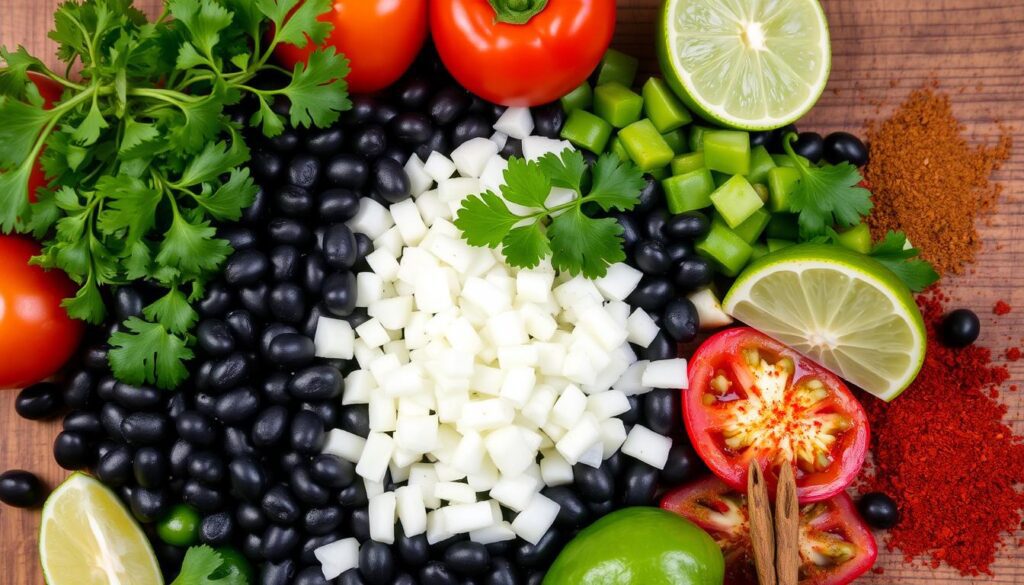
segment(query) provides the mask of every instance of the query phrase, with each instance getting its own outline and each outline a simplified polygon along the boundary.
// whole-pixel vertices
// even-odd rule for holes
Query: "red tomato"
[[[44,101],[44,107],[49,110],[60,98],[62,94],[62,87],[58,83],[39,73],[29,71],[27,75],[37,87]],[[41,188],[46,186],[48,182],[45,174],[38,160],[34,165],[29,180],[29,195],[30,201],[35,202],[37,199],[36,191]]]
[[[877,558],[877,546],[870,530],[859,516],[851,499],[845,492],[829,499],[801,506],[800,515],[799,548],[801,559],[799,585],[846,585],[871,568]],[[753,556],[746,496],[733,490],[716,477],[709,476],[667,494],[660,503],[662,508],[679,514],[706,530],[721,547],[726,565],[724,585],[757,585],[757,579]]]
[[[496,22],[494,10],[487,0],[446,0],[430,2],[430,18],[432,35],[439,54],[450,72],[468,90],[489,101],[510,106],[533,106],[556,100],[581,84],[594,70],[609,46],[615,26],[616,0],[549,0],[546,7],[523,25]]]
[[[334,27],[325,44],[334,47],[349,58],[351,71],[347,78],[350,91],[360,93],[377,91],[394,83],[412,64],[427,36],[427,0],[334,0],[332,11],[320,16],[321,20],[331,22]],[[301,49],[293,45],[279,45],[275,51],[276,58],[291,70],[297,62],[307,60],[309,55],[316,47],[310,43]]]
[[[71,319],[60,305],[62,299],[75,295],[76,287],[62,272],[45,270],[28,264],[30,258],[40,253],[40,248],[34,241],[18,236],[0,235],[0,335],[0,388],[10,388],[27,386],[53,375],[68,359],[76,349],[84,329],[83,322]]]
[[[781,343],[751,328],[735,328],[714,335],[698,348],[689,364],[689,389],[683,393],[683,414],[688,434],[697,452],[711,470],[734,489],[745,491],[750,460],[756,459],[764,470],[769,489],[773,494],[781,465],[793,462],[800,503],[823,500],[841,492],[855,477],[863,465],[869,438],[868,421],[863,408],[838,377]]]

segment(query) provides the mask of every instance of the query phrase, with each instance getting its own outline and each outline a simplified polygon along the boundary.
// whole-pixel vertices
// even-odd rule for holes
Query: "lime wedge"
[[[923,363],[926,347],[926,337],[923,319],[909,290],[891,271],[869,257],[835,246],[804,244],[786,248],[755,261],[738,278],[724,300],[723,309],[737,319],[792,347],[852,383],[886,401],[892,400],[913,381]]]
[[[72,475],[49,496],[43,508],[39,548],[44,577],[48,585],[162,585],[164,581],[152,548],[141,528],[115,494],[96,480],[84,474],[77,473]]]
[[[763,130],[783,126],[796,120],[811,108],[824,90],[829,74],[831,59],[828,25],[818,0],[669,0],[665,3],[660,33],[657,38],[661,68],[668,82],[689,107],[708,119],[726,126],[749,130]]]

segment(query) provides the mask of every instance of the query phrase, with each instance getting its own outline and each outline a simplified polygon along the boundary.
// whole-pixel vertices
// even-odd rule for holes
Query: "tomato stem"
[[[488,0],[492,8],[495,12],[495,22],[522,25],[528,23],[532,18],[545,9],[548,0]]]

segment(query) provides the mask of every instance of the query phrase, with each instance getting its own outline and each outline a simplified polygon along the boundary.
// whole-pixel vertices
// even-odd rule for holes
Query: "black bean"
[[[667,239],[666,227],[670,217],[666,211],[661,209],[657,209],[650,212],[643,220],[644,232],[648,238],[663,241]]]
[[[699,331],[699,316],[696,308],[691,301],[685,298],[677,298],[670,301],[665,307],[663,313],[663,327],[673,339],[679,342],[689,342],[696,338]]]
[[[112,296],[113,305],[111,308],[116,321],[121,322],[133,317],[141,317],[144,303],[142,296],[133,288],[129,286],[122,286],[115,289]]]
[[[244,455],[235,458],[228,464],[228,473],[233,494],[247,502],[257,502],[262,498],[267,485],[267,476],[263,468],[254,457]]]
[[[323,546],[339,540],[350,535],[344,535],[339,531],[333,531],[326,534],[307,538],[302,542],[299,558],[300,562],[306,564],[314,564],[319,566],[319,562],[316,557],[314,551]]]
[[[326,229],[321,247],[322,255],[325,262],[329,267],[340,270],[347,270],[353,268],[358,256],[358,250],[355,236],[349,227],[343,223],[335,223]],[[383,163],[378,162],[378,167]]]
[[[299,453],[319,453],[325,443],[325,431],[323,421],[314,413],[307,411],[299,411],[293,415],[290,430],[291,447]]]
[[[150,523],[155,521],[162,517],[171,508],[171,499],[168,493],[162,489],[149,489],[141,487],[137,487],[133,489],[130,499],[130,507],[133,514],[138,521],[145,523]]]
[[[869,152],[863,141],[854,135],[846,132],[835,132],[828,135],[824,140],[823,148],[825,160],[831,164],[835,165],[846,162],[858,167],[866,165],[869,160]]]
[[[343,377],[340,371],[332,366],[320,365],[322,366],[312,366],[298,372],[292,379],[289,384],[288,390],[291,395],[299,400],[310,401],[326,400],[340,396],[343,389]]]
[[[274,203],[278,211],[290,217],[301,218],[308,216],[313,209],[315,201],[309,190],[307,188],[299,186],[293,184],[284,186],[275,192]]]
[[[220,512],[204,517],[200,524],[199,533],[199,539],[201,543],[215,547],[222,546],[229,544],[234,534],[234,520],[229,512]]]
[[[68,431],[74,431],[92,439],[97,439],[102,437],[104,433],[104,428],[97,413],[92,411],[77,410],[71,412],[65,416],[62,425],[63,430]]]
[[[134,386],[121,382],[116,385],[114,389],[114,399],[117,403],[131,411],[137,411],[155,409],[159,407],[164,401],[165,397],[165,393],[155,388],[144,386]]]
[[[675,265],[687,258],[694,257],[696,253],[695,248],[693,243],[689,241],[676,241],[668,243],[664,248],[671,262]]]
[[[286,130],[274,138],[269,139],[269,143],[273,149],[279,152],[291,152],[295,150],[300,142],[300,138],[298,134],[295,130]]]
[[[429,559],[429,546],[425,535],[421,534],[411,537],[404,534],[399,526],[397,530],[395,547],[399,558],[406,567],[413,568],[419,567],[426,563]]]
[[[28,420],[39,420],[55,416],[59,413],[63,406],[61,389],[55,384],[50,382],[41,382],[25,388],[19,392],[15,400],[15,409],[18,415]]]
[[[676,266],[672,273],[673,283],[683,291],[691,291],[706,287],[712,282],[714,274],[713,270],[708,262],[703,258],[695,256],[681,260]]]
[[[522,145],[522,141],[519,139],[508,137],[506,140],[499,153],[502,157],[507,158],[515,157],[522,158],[523,156]]]
[[[632,250],[640,239],[639,229],[635,220],[631,216],[624,213],[617,213],[612,215],[623,229],[622,236],[624,247],[627,251]]]
[[[632,211],[636,214],[647,214],[653,211],[665,201],[664,193],[660,182],[651,175],[644,175],[645,184],[640,193],[637,204]],[[664,215],[663,210],[658,210],[658,215]]]
[[[573,468],[574,484],[582,497],[590,502],[604,502],[613,498],[615,491],[615,485],[614,478],[608,470],[603,468],[594,468],[584,464],[575,464]]]
[[[795,154],[802,156],[808,159],[811,163],[816,164],[821,161],[824,151],[824,142],[820,134],[813,132],[801,132],[792,144],[792,147]]]
[[[635,266],[645,273],[654,275],[663,274],[671,267],[671,260],[662,242],[657,240],[643,240],[636,244],[632,253]]]
[[[674,294],[673,286],[663,278],[659,278],[645,277],[634,291],[627,297],[627,302],[632,306],[641,308],[650,313],[658,311],[671,299]]]
[[[369,420],[368,407],[365,405],[347,405],[342,410],[339,428],[365,438],[369,432]]]
[[[270,289],[268,301],[270,312],[277,320],[287,323],[299,323],[303,318],[306,311],[305,294],[300,286],[291,282],[279,282]]]
[[[302,254],[295,246],[289,245],[280,245],[271,250],[270,257],[271,267],[271,275],[274,280],[279,282],[295,280],[303,265],[303,259]]]
[[[354,568],[343,573],[338,579],[338,585],[366,585],[358,569]]]
[[[701,463],[692,448],[684,442],[675,441],[670,451],[665,467],[660,474],[662,484],[670,486],[680,485],[695,478],[700,471]]]
[[[351,97],[352,107],[344,113],[344,117],[345,121],[352,125],[359,124],[364,124],[374,119],[378,105],[375,97],[368,94],[356,94]]]
[[[453,126],[451,133],[451,146],[455,148],[472,139],[477,138],[488,138],[493,132],[492,124],[482,117],[475,115],[468,115]]]
[[[136,412],[128,415],[121,423],[121,432],[128,443],[135,445],[154,445],[163,441],[167,438],[170,424],[166,416],[158,413],[142,412]]]
[[[292,218],[279,217],[270,220],[267,225],[267,230],[270,237],[275,243],[284,244],[303,245],[309,242],[311,237],[311,231],[305,224]]]
[[[373,167],[373,185],[376,192],[389,203],[396,203],[408,198],[411,194],[410,180],[402,164],[391,159],[383,158],[376,161]]]
[[[400,113],[396,107],[389,103],[379,103],[375,115],[375,121],[381,125],[385,126]]]
[[[348,531],[361,542],[369,540],[370,536],[369,529],[369,521],[368,508],[365,506],[351,510],[349,516],[348,527]]]
[[[326,176],[329,182],[334,186],[360,190],[367,181],[369,176],[369,169],[365,160],[361,157],[349,154],[342,154],[333,158],[327,163]]]
[[[431,85],[429,79],[421,77],[415,76],[408,78],[401,82],[398,88],[397,95],[400,105],[407,109],[413,110],[417,110],[425,106],[431,95]]]
[[[362,574],[366,582],[372,585],[390,585],[394,572],[394,560],[390,546],[377,542],[371,541],[363,544],[359,552],[359,570]]]
[[[366,234],[359,233],[355,234],[357,247],[357,265],[361,265],[365,260],[366,256],[370,254],[374,249],[372,240]]]
[[[559,139],[561,131],[565,121],[565,115],[564,110],[558,102],[555,102],[541,106],[533,107],[531,111],[535,127],[533,133],[537,135],[543,136],[554,139]]]
[[[300,518],[301,510],[294,496],[288,488],[283,485],[275,485],[264,494],[261,503],[261,508],[269,521],[287,526],[293,524]]]
[[[288,374],[281,372],[273,372],[267,376],[262,385],[263,397],[272,404],[286,404],[290,402],[291,398],[287,391],[290,378]]]
[[[234,388],[248,379],[250,371],[249,365],[244,354],[240,352],[235,352],[228,356],[215,362],[210,373],[210,387],[216,391],[220,392]]]
[[[108,351],[108,347],[103,344],[87,346],[82,353],[82,360],[84,365],[91,370],[102,372],[106,372],[109,368],[107,356]]]
[[[419,572],[419,577],[421,585],[457,585],[459,582],[446,565],[440,562],[432,561],[425,565]]]
[[[343,130],[338,126],[333,126],[326,129],[316,129],[309,132],[306,137],[305,142],[305,149],[311,153],[323,156],[331,154],[340,149],[344,143],[344,137]]]
[[[500,541],[488,544],[486,546],[491,556],[497,560],[499,559],[503,559],[513,554],[513,547],[514,541],[505,540],[507,541]]]
[[[665,389],[655,389],[644,396],[644,426],[659,434],[668,435],[680,430],[681,415],[681,408],[679,402],[679,391]]]
[[[261,531],[266,525],[266,519],[260,507],[248,502],[242,502],[236,507],[235,514],[236,524],[242,529],[251,532]]]
[[[517,565],[531,570],[544,569],[554,560],[564,542],[561,533],[556,529],[549,529],[535,545],[524,541],[516,545],[515,557]]]
[[[133,465],[134,478],[139,485],[145,488],[157,488],[162,486],[166,483],[169,473],[169,467],[166,455],[162,450],[152,447],[144,447],[135,452]]]
[[[128,413],[125,409],[114,403],[109,402],[102,405],[100,411],[100,419],[104,429],[109,437],[113,439],[119,440],[123,439],[123,434],[121,428],[121,424]]]
[[[304,515],[303,520],[303,527],[306,532],[311,535],[323,535],[331,532],[338,528],[344,519],[344,516],[341,508],[337,506],[322,506],[308,509]]]
[[[785,154],[783,143],[783,141],[789,133],[799,133],[797,128],[794,124],[790,124],[782,128],[777,129],[771,132],[772,135],[767,147],[770,152],[778,154]]]
[[[256,337],[255,328],[252,316],[248,311],[239,309],[232,311],[225,316],[225,321],[230,329],[236,341],[241,345],[245,347],[250,348],[254,346]]]
[[[890,529],[899,522],[900,516],[898,507],[894,500],[884,493],[878,492],[872,492],[862,496],[857,505],[859,511],[866,522],[874,528],[883,529]]]
[[[217,237],[228,241],[234,251],[252,248],[258,246],[258,240],[256,234],[250,229],[237,225],[231,225],[218,227],[217,232]]]
[[[393,581],[393,585],[419,585],[415,577],[407,573],[401,573],[396,576]],[[464,581],[462,585],[476,585],[469,581]]]
[[[200,481],[208,485],[216,485],[223,481],[226,475],[226,467],[220,454],[209,451],[202,451],[193,454],[188,463],[188,472],[191,477]]]
[[[492,562],[492,567],[485,580],[483,585],[519,585],[521,581],[515,568],[509,560],[505,558],[495,558]]]
[[[309,403],[302,403],[302,408],[314,413],[322,420],[327,429],[335,428],[340,418],[341,404],[335,400],[326,400],[321,402]]]
[[[355,308],[356,298],[356,276],[350,272],[329,274],[323,281],[322,293],[324,306],[335,316],[344,317],[352,313]]]
[[[200,348],[209,355],[215,357],[222,357],[227,355],[234,351],[236,344],[231,332],[231,328],[223,321],[216,319],[204,319],[199,324],[197,330],[197,340]]]
[[[242,213],[242,221],[250,225],[264,222],[268,212],[269,201],[269,197],[261,187],[257,185],[256,193],[253,201]]]
[[[431,136],[433,129],[429,118],[422,114],[410,112],[406,112],[398,115],[389,122],[389,128],[393,136],[399,141],[408,145],[417,145],[426,142]]]
[[[432,152],[449,152],[453,149],[448,138],[448,133],[443,129],[439,128],[435,129],[428,141],[418,146],[414,149],[414,153],[423,160],[427,160]]]
[[[456,86],[448,86],[438,91],[431,99],[428,109],[431,118],[437,123],[443,126],[453,122],[464,114],[469,107],[470,99],[465,90]]]
[[[230,256],[224,268],[225,280],[231,285],[236,287],[254,285],[266,276],[270,266],[267,257],[257,249],[239,250]]]
[[[78,409],[84,408],[88,406],[92,398],[96,383],[96,378],[94,374],[88,370],[80,370],[75,373],[65,385],[62,392],[62,400],[69,408]]]
[[[217,399],[215,411],[217,418],[222,422],[229,425],[238,424],[250,419],[259,412],[260,402],[259,393],[251,387],[243,386],[230,391],[224,394]]]
[[[622,502],[626,506],[651,506],[655,501],[655,497],[659,475],[659,470],[640,461],[633,461],[627,469],[624,480]]]
[[[322,569],[317,566],[308,566],[303,569],[296,575],[292,585],[329,585],[329,583],[324,577]]]
[[[672,216],[669,220],[664,229],[664,233],[669,237],[676,240],[695,240],[704,237],[708,232],[710,228],[710,222],[708,218],[704,213],[697,211],[692,211]]]
[[[940,338],[944,345],[959,348],[968,346],[975,342],[981,333],[981,325],[978,317],[972,310],[960,308],[950,312],[943,318],[940,328]]]
[[[258,585],[291,585],[296,569],[293,559],[285,559],[278,562],[267,562],[261,564]],[[264,542],[261,554],[265,555],[268,543]]]
[[[556,486],[544,490],[543,494],[560,506],[558,514],[555,521],[558,526],[568,529],[575,529],[582,528],[587,522],[589,515],[587,508],[574,490],[567,486]]]
[[[292,469],[289,478],[292,490],[299,501],[307,506],[314,507],[326,505],[330,499],[330,492],[316,483],[312,478],[307,465],[298,465]]]
[[[258,533],[253,533],[247,534],[243,537],[242,542],[241,549],[246,558],[256,561],[262,561],[262,530]],[[286,579],[281,583],[287,583]]]
[[[448,566],[461,575],[471,577],[481,575],[486,572],[490,563],[490,555],[483,544],[469,541],[455,543],[444,552],[444,560]]]
[[[591,513],[595,517],[601,517],[607,515],[615,509],[616,503],[613,498],[602,502],[588,502],[587,506]]]
[[[207,392],[198,392],[193,398],[195,410],[206,417],[212,418],[216,417],[216,404],[217,398],[213,395]]]
[[[182,439],[178,439],[172,446],[169,453],[169,458],[172,475],[176,477],[182,477],[187,473],[188,461],[195,449],[191,444]]]
[[[369,159],[373,159],[380,156],[384,153],[388,146],[386,133],[382,127],[376,124],[372,124],[358,128],[353,137],[353,149],[360,155]]]
[[[21,508],[30,508],[40,505],[45,495],[45,489],[38,477],[28,471],[20,470],[9,470],[0,474],[0,501],[10,506]]]
[[[207,417],[196,411],[188,411],[183,413],[176,419],[175,424],[178,435],[182,438],[195,445],[202,446],[208,446],[213,444],[217,439],[218,434],[213,422]]]
[[[252,431],[252,442],[257,447],[267,447],[280,443],[287,430],[288,418],[288,410],[282,405],[273,405],[263,410],[257,417],[253,424]]]
[[[105,376],[100,381],[96,388],[96,395],[102,400],[106,402],[110,402],[114,400],[114,391],[118,382],[113,376]]]
[[[312,155],[304,154],[299,154],[292,159],[288,169],[288,180],[291,185],[306,189],[311,189],[315,187],[319,180],[321,171],[320,162],[318,158]]]
[[[324,453],[313,458],[310,469],[310,473],[314,481],[326,488],[339,489],[351,485],[355,478],[354,465],[350,462],[328,453]]]
[[[125,445],[118,445],[100,456],[95,471],[97,478],[105,484],[115,487],[123,485],[130,481],[133,476],[133,457],[131,449]]]

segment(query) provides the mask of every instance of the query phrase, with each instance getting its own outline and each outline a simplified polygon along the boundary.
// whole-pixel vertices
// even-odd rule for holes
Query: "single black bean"
[[[640,461],[634,461],[628,467],[625,475],[622,498],[623,506],[649,506],[654,503],[659,475],[659,470]]]
[[[565,115],[564,110],[558,102],[555,102],[541,106],[533,107],[531,111],[535,127],[533,133],[537,135],[543,136],[554,139],[559,139],[561,131],[565,121]]]
[[[772,153],[779,154],[786,154],[783,145],[783,140],[791,133],[799,133],[797,128],[794,124],[790,124],[784,127],[771,131],[772,136],[767,145],[767,149]]]
[[[15,400],[15,409],[18,415],[28,420],[39,420],[56,416],[63,407],[62,394],[60,389],[56,384],[49,382],[41,382],[22,389],[18,394]]]
[[[261,507],[268,520],[277,524],[292,525],[300,518],[301,510],[294,496],[288,488],[280,484],[272,487],[264,493],[261,503]]]
[[[325,579],[321,568],[317,566],[308,566],[298,572],[292,584],[295,585],[329,585],[329,582]]]
[[[258,184],[255,196],[251,205],[242,211],[242,221],[247,224],[252,225],[264,222],[268,212],[269,200],[269,196]]]
[[[197,306],[199,313],[205,317],[217,317],[228,311],[233,303],[233,295],[226,285],[220,282],[215,282],[207,287],[206,294]],[[240,260],[235,267],[235,274],[242,278],[251,278],[244,271],[249,269],[258,270],[258,261],[246,260]],[[239,254],[260,254],[257,250],[250,249],[239,251],[232,255],[232,259]],[[232,260],[229,258],[229,265]]]
[[[517,565],[531,570],[544,569],[554,560],[564,542],[561,533],[556,529],[549,529],[535,545],[524,541],[516,546],[515,557]]]
[[[354,465],[350,462],[328,453],[324,453],[313,458],[310,469],[310,473],[314,481],[326,488],[339,489],[351,485],[355,478]]]
[[[358,250],[355,236],[349,227],[343,223],[334,223],[326,229],[321,247],[323,258],[327,266],[339,270],[347,270],[352,268],[357,260]],[[378,162],[376,168],[383,163]]]
[[[372,585],[390,585],[394,572],[394,560],[390,546],[372,541],[363,544],[359,552],[359,570],[362,574],[366,582]]]
[[[117,403],[131,411],[137,411],[155,409],[159,407],[164,401],[166,397],[165,393],[155,388],[147,386],[134,386],[121,382],[116,385],[114,389],[114,399]]]
[[[484,582],[484,585],[520,585],[521,581],[515,568],[511,562],[505,558],[494,558],[492,562],[492,566]]]
[[[288,387],[290,380],[290,376],[282,372],[272,372],[264,380],[262,386],[262,391],[264,399],[273,404],[287,404],[291,401],[291,397],[288,393]]]
[[[831,164],[835,165],[846,162],[858,167],[866,165],[869,160],[869,152],[867,146],[856,136],[842,131],[829,134],[824,140],[823,149],[825,160]]]
[[[672,274],[673,281],[677,287],[684,291],[691,291],[706,287],[710,284],[713,279],[714,273],[709,263],[703,258],[695,256],[684,259],[677,264]]]
[[[329,274],[323,281],[322,293],[324,306],[335,316],[344,317],[352,313],[355,308],[356,298],[356,279],[354,274],[350,272]]]
[[[300,154],[292,158],[288,171],[288,180],[290,184],[301,188],[308,189],[314,188],[319,181],[320,177],[321,168],[319,159],[312,155],[304,154]]]
[[[281,175],[284,165],[282,159],[279,155],[268,150],[259,149],[255,149],[251,154],[249,165],[255,176],[269,180],[275,179]]]
[[[193,398],[195,410],[204,416],[211,418],[216,417],[216,405],[217,397],[207,392],[198,392]]]
[[[634,214],[644,215],[655,211],[656,208],[661,206],[665,199],[663,189],[660,181],[649,175],[644,175],[645,184],[639,196],[637,205],[633,209]],[[664,210],[657,210],[658,215],[665,215]],[[653,235],[649,237],[657,237]]]
[[[224,268],[225,280],[231,285],[236,287],[254,285],[266,276],[270,266],[268,259],[261,251],[253,249],[235,251],[228,260]]]
[[[281,405],[273,405],[260,412],[253,424],[252,431],[252,441],[255,446],[261,448],[279,444],[287,432],[288,422],[288,409]]]
[[[663,389],[656,389],[644,395],[644,426],[659,434],[668,435],[680,430],[680,422],[682,417],[678,391]]]
[[[265,470],[254,457],[244,455],[235,458],[228,464],[228,471],[232,493],[247,502],[255,502],[260,501],[264,494],[267,484],[267,476]]]
[[[259,412],[260,402],[259,393],[251,387],[243,386],[230,391],[224,394],[217,399],[215,411],[217,419],[225,424],[232,425],[238,424],[250,419]]]
[[[307,534],[314,535],[321,535],[329,533],[335,530],[340,526],[344,519],[342,509],[338,506],[322,506],[308,509],[305,513],[303,519],[303,527]]]
[[[216,485],[223,481],[226,475],[226,467],[223,459],[220,454],[209,451],[202,451],[193,454],[188,463],[188,472],[191,477],[200,481],[207,485]]]
[[[252,286],[241,288],[239,295],[243,307],[254,315],[263,318],[269,317],[268,296],[269,298],[269,286],[265,283],[260,283]]]
[[[289,477],[289,482],[292,490],[296,497],[302,504],[313,507],[326,505],[330,500],[330,492],[316,483],[312,478],[309,472],[308,466],[304,464],[294,466],[291,471]]]
[[[634,291],[627,297],[627,302],[634,307],[639,307],[650,313],[658,311],[667,304],[674,294],[673,286],[668,281],[663,278],[645,277]]]
[[[218,319],[204,319],[199,324],[197,328],[197,340],[200,348],[207,354],[214,357],[223,357],[235,350],[236,344],[230,328],[227,323]]]
[[[393,136],[399,141],[408,145],[417,145],[426,142],[431,136],[433,129],[429,118],[422,114],[411,112],[407,112],[398,115],[389,122],[389,128]]]
[[[66,406],[75,409],[81,409],[86,407],[90,404],[96,385],[96,376],[88,370],[79,370],[72,376],[63,388],[62,399]]]
[[[696,254],[695,248],[693,242],[687,241],[675,241],[667,244],[665,250],[673,264],[676,265],[685,259],[692,257]]]
[[[107,356],[109,348],[104,344],[89,345],[83,350],[82,355],[83,365],[91,370],[101,372],[105,372],[109,370],[108,358]]]
[[[250,372],[249,365],[244,354],[240,352],[235,352],[228,356],[215,362],[210,374],[210,387],[215,390],[221,392],[235,387],[241,384],[248,379]]]
[[[642,240],[633,249],[633,261],[636,267],[647,274],[656,275],[663,274],[668,271],[671,265],[671,260],[662,242],[658,240]]]
[[[306,310],[305,293],[299,285],[291,282],[279,282],[270,289],[268,304],[271,314],[275,319],[287,323],[297,323],[303,320]]]
[[[114,487],[118,487],[127,483],[133,478],[133,455],[131,449],[125,445],[118,445],[101,456],[95,469],[96,477],[105,484]]]
[[[112,309],[117,321],[124,321],[132,317],[141,317],[143,308],[145,304],[141,294],[131,286],[122,286],[115,289],[113,295],[113,304]]]
[[[710,222],[707,216],[703,213],[699,211],[692,211],[672,216],[669,220],[664,229],[664,233],[669,237],[676,240],[695,240],[704,237],[708,232],[710,228]]]
[[[299,558],[300,562],[306,564],[314,564],[319,566],[319,562],[316,558],[314,551],[323,546],[350,536],[339,531],[333,531],[323,535],[307,537],[302,543]]]
[[[341,154],[333,158],[327,163],[326,172],[327,180],[334,186],[352,189],[361,189],[369,177],[369,169],[365,159],[359,156],[348,154]]]
[[[589,513],[584,503],[573,489],[567,486],[556,486],[544,490],[544,495],[561,506],[555,521],[557,525],[570,530],[582,528],[586,524],[589,517]]]
[[[133,471],[136,482],[144,488],[157,488],[163,486],[167,481],[169,473],[169,466],[167,457],[163,450],[153,447],[142,447],[136,451],[133,462]]]
[[[235,520],[238,527],[246,531],[252,532],[261,531],[265,528],[267,521],[260,507],[248,502],[243,502],[238,504],[235,510]]]
[[[277,190],[274,197],[274,202],[278,211],[285,215],[296,218],[306,218],[314,208],[315,199],[307,188],[299,186],[293,184],[284,186]]]
[[[308,402],[302,403],[301,407],[304,409],[314,413],[323,421],[326,429],[336,428],[340,418],[341,404],[335,400],[326,400],[320,402],[310,403]]]
[[[220,512],[204,517],[200,524],[199,533],[199,539],[201,543],[215,547],[224,546],[230,543],[234,534],[234,520],[231,514],[227,512]]]
[[[263,536],[263,544],[262,555],[266,560],[274,562],[283,560],[289,557],[298,546],[300,537],[298,531],[292,527],[272,524],[265,529]]]
[[[357,567],[343,573],[338,579],[338,585],[366,585]]]
[[[660,474],[661,480],[664,485],[680,485],[694,479],[700,472],[702,466],[699,459],[690,445],[680,441],[675,441],[670,451],[665,467]]]
[[[375,121],[381,125],[385,126],[400,113],[397,107],[389,103],[379,103],[375,115]]]
[[[168,436],[170,423],[166,416],[158,413],[144,412],[136,412],[128,415],[121,423],[121,433],[129,443],[135,445],[155,445],[165,440]]]
[[[338,397],[342,393],[344,382],[341,372],[337,368],[330,366],[323,365],[309,367],[297,373],[289,383],[288,390],[291,395],[299,400],[314,401],[325,400]]]
[[[218,238],[227,240],[234,251],[256,247],[259,243],[256,235],[251,229],[238,225],[218,226],[217,233]]]
[[[615,491],[615,482],[611,474],[604,468],[594,468],[584,464],[575,464],[573,468],[574,484],[583,498],[590,502],[603,502],[613,499]]]
[[[361,542],[369,540],[370,536],[369,529],[369,516],[367,507],[364,506],[350,511],[348,522],[348,531]]]
[[[119,382],[112,376],[106,376],[101,379],[96,388],[96,394],[103,402],[110,402],[114,400],[114,389]]]
[[[302,222],[293,218],[277,217],[269,221],[267,225],[267,230],[268,234],[273,241],[279,244],[306,245],[310,240],[311,236],[311,230]]]
[[[395,576],[393,581],[393,585],[419,585],[415,577],[408,573],[401,573]],[[463,585],[476,585],[475,583],[467,580],[463,582]]]
[[[397,530],[395,547],[399,558],[406,567],[413,568],[419,567],[425,564],[430,558],[428,543],[424,534],[420,534],[412,537],[405,535],[399,526]]]
[[[317,216],[320,221],[328,223],[344,222],[354,217],[358,210],[360,197],[355,191],[345,188],[333,188],[320,193],[320,198]]]
[[[322,156],[332,154],[341,148],[344,143],[344,134],[342,128],[338,126],[333,126],[326,129],[318,129],[310,131],[305,138],[305,149],[309,152]]]
[[[348,405],[342,409],[339,427],[341,429],[363,437],[367,436],[369,432],[369,420],[368,407],[365,405]]]
[[[311,454],[320,452],[325,442],[325,431],[323,421],[314,413],[307,411],[299,411],[292,416],[290,435],[291,446],[296,452]]]
[[[300,142],[299,133],[292,129],[287,129],[279,135],[268,140],[268,144],[277,152],[289,153],[295,150],[298,146]]]
[[[344,113],[344,120],[350,125],[364,124],[374,119],[378,108],[377,100],[373,95],[367,94],[356,94],[351,97],[352,107]]]
[[[30,508],[40,505],[45,495],[45,488],[37,476],[27,471],[21,470],[9,470],[0,474],[0,501],[10,506],[21,508]]]
[[[121,427],[122,422],[128,414],[127,410],[120,406],[111,402],[103,404],[100,410],[100,419],[104,429],[109,437],[116,440],[123,440],[124,436]]]
[[[179,478],[187,474],[188,462],[196,448],[183,439],[177,439],[171,447],[169,454],[169,458],[172,475]]]
[[[470,99],[465,90],[456,86],[447,86],[436,93],[430,101],[428,108],[431,118],[440,125],[445,126],[453,122],[464,114],[469,107]]]
[[[792,144],[792,147],[795,154],[802,156],[808,159],[811,163],[816,164],[821,161],[824,151],[824,142],[820,134],[813,132],[801,132]]]
[[[250,533],[245,535],[242,539],[241,550],[246,557],[254,561],[262,561],[262,529],[257,533]],[[287,583],[286,579],[281,583]],[[261,564],[261,567],[266,566]]]
[[[207,417],[196,411],[188,411],[183,413],[176,419],[175,424],[178,435],[182,438],[195,445],[202,446],[208,446],[213,444],[217,439],[218,433],[214,423]]]
[[[453,544],[444,552],[444,561],[456,572],[464,576],[472,577],[481,575],[486,572],[490,563],[490,556],[484,544],[468,541]]]
[[[280,245],[271,250],[270,256],[271,268],[271,275],[274,280],[279,282],[295,280],[303,265],[302,253],[295,246],[289,245]]]
[[[396,203],[408,198],[411,194],[410,180],[401,163],[383,157],[375,162],[373,168],[373,185],[376,192],[389,203]]]
[[[624,213],[619,213],[612,215],[622,228],[623,232],[622,236],[624,244],[625,250],[632,250],[640,239],[639,229],[635,220],[631,216]]]
[[[427,160],[432,152],[450,152],[453,148],[448,136],[450,134],[443,129],[437,128],[433,133],[427,142],[416,147],[414,151],[423,161]]]
[[[77,410],[71,412],[65,416],[62,425],[63,430],[77,432],[93,439],[97,439],[102,437],[104,433],[104,429],[97,412],[82,410]]]
[[[475,115],[469,115],[454,125],[451,131],[451,146],[455,148],[472,139],[477,138],[488,138],[493,132],[492,124],[482,117]]]
[[[130,499],[130,507],[133,514],[138,521],[145,523],[150,523],[155,521],[162,517],[171,508],[171,499],[167,491],[160,489],[149,489],[141,487],[137,487],[133,489]]]
[[[373,159],[382,155],[387,148],[388,145],[386,133],[381,126],[375,124],[372,124],[357,128],[353,136],[353,147],[356,153],[369,159]]]
[[[677,357],[677,345],[675,341],[671,339],[665,331],[660,331],[648,347],[643,349],[642,353],[644,359],[654,361],[668,359],[672,359]]]
[[[663,311],[663,327],[673,339],[679,342],[689,342],[696,338],[699,331],[699,316],[696,308],[688,298],[677,298],[668,302]]]
[[[601,517],[607,515],[615,509],[617,504],[614,499],[610,499],[602,502],[587,502],[588,509],[594,517]]]
[[[447,566],[443,563],[436,561],[431,561],[419,570],[419,577],[421,585],[457,585],[459,581]]]
[[[285,559],[278,562],[266,562],[261,564],[258,585],[291,585],[296,571],[295,562],[291,559]],[[267,548],[265,541],[261,550],[261,555],[265,556]]]
[[[516,157],[523,158],[522,141],[519,139],[508,137],[505,142],[499,153],[502,157],[507,158]]]
[[[256,338],[255,325],[251,314],[245,310],[240,309],[229,312],[225,317],[225,321],[230,329],[234,338],[241,346],[249,348],[253,347]]]

